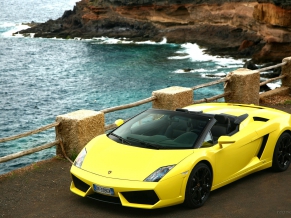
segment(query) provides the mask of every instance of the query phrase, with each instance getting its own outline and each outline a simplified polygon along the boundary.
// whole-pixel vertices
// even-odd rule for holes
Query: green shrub
[[[283,103],[286,105],[291,105],[291,100],[287,100]]]

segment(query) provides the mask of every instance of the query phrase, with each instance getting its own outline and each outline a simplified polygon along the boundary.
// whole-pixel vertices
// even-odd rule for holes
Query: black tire
[[[276,171],[281,172],[287,170],[290,164],[291,154],[291,135],[285,132],[279,138],[277,142],[275,147],[273,156],[272,169]]]
[[[210,169],[206,164],[202,163],[198,163],[193,169],[188,179],[185,192],[185,196],[184,205],[192,209],[200,207],[205,203],[208,198],[209,197],[212,184],[212,173]]]

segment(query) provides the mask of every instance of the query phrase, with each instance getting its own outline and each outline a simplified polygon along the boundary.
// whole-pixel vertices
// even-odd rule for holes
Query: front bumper
[[[72,192],[83,197],[89,197],[98,200],[117,204],[121,204],[124,206],[148,209],[151,209],[169,206],[177,204],[183,203],[185,190],[187,180],[186,175],[180,174],[159,182],[152,182],[134,181],[109,178],[94,174],[81,169],[73,165],[71,169],[72,181],[70,189]],[[94,184],[105,187],[114,189],[114,195],[105,195],[95,192],[93,188]]]

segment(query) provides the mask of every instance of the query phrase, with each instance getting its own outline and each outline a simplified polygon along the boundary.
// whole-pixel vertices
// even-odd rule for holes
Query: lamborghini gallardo
[[[120,120],[116,123],[118,127],[112,131],[91,140],[82,150],[71,167],[71,175],[72,179],[70,190],[80,196],[131,207],[150,209],[165,207],[182,203],[189,208],[198,208],[204,204],[212,191],[250,174],[270,167],[275,171],[284,171],[290,166],[291,152],[291,119],[290,114],[270,108],[252,105],[221,103],[206,103],[189,106],[175,111],[149,109],[126,121]]]

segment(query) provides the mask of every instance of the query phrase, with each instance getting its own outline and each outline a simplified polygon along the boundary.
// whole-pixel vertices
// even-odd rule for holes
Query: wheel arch
[[[272,158],[272,169],[277,172],[281,172],[287,170],[290,164],[291,150],[290,146],[291,131],[289,130],[284,130],[280,135],[275,145]],[[289,137],[289,141],[286,143],[290,145],[287,147],[286,144],[282,144],[281,142],[285,143],[283,142],[285,141],[281,141],[285,138],[283,136],[284,134]],[[286,157],[287,155],[287,159]],[[288,157],[289,155],[289,159]]]
[[[286,133],[290,135],[291,137],[291,129],[286,129],[282,130],[278,135],[277,133],[277,137],[273,140],[275,140],[274,150],[275,148],[275,146],[277,142],[281,136],[282,134]]]
[[[280,129],[279,127],[278,136],[278,140],[279,138],[282,134],[286,132],[291,135],[291,116],[290,114],[290,118],[282,121],[278,121],[279,123]]]
[[[289,133],[287,134],[291,135],[291,130],[288,129],[284,131],[280,134],[282,135],[284,133]]]
[[[203,163],[207,165],[211,171],[212,175],[212,181],[213,179],[214,174],[212,166],[210,162],[206,160],[202,160],[198,162],[193,168],[194,170],[194,167],[200,163]]]
[[[206,201],[212,189],[213,177],[213,170],[210,162],[204,159],[197,162],[192,169],[192,170],[188,178],[186,183],[184,200],[183,204],[189,208],[193,209],[196,208],[201,207]],[[210,171],[211,175],[207,172],[201,172],[205,175],[201,176],[205,179],[201,180],[200,176],[196,177],[196,176],[200,174],[195,174],[202,168],[197,168],[195,167],[201,165],[199,166],[203,165],[204,169],[207,167]],[[194,194],[192,193],[200,193],[200,195]],[[193,178],[194,174],[196,175],[194,180]],[[210,178],[209,177],[212,179],[210,180],[206,180]]]

